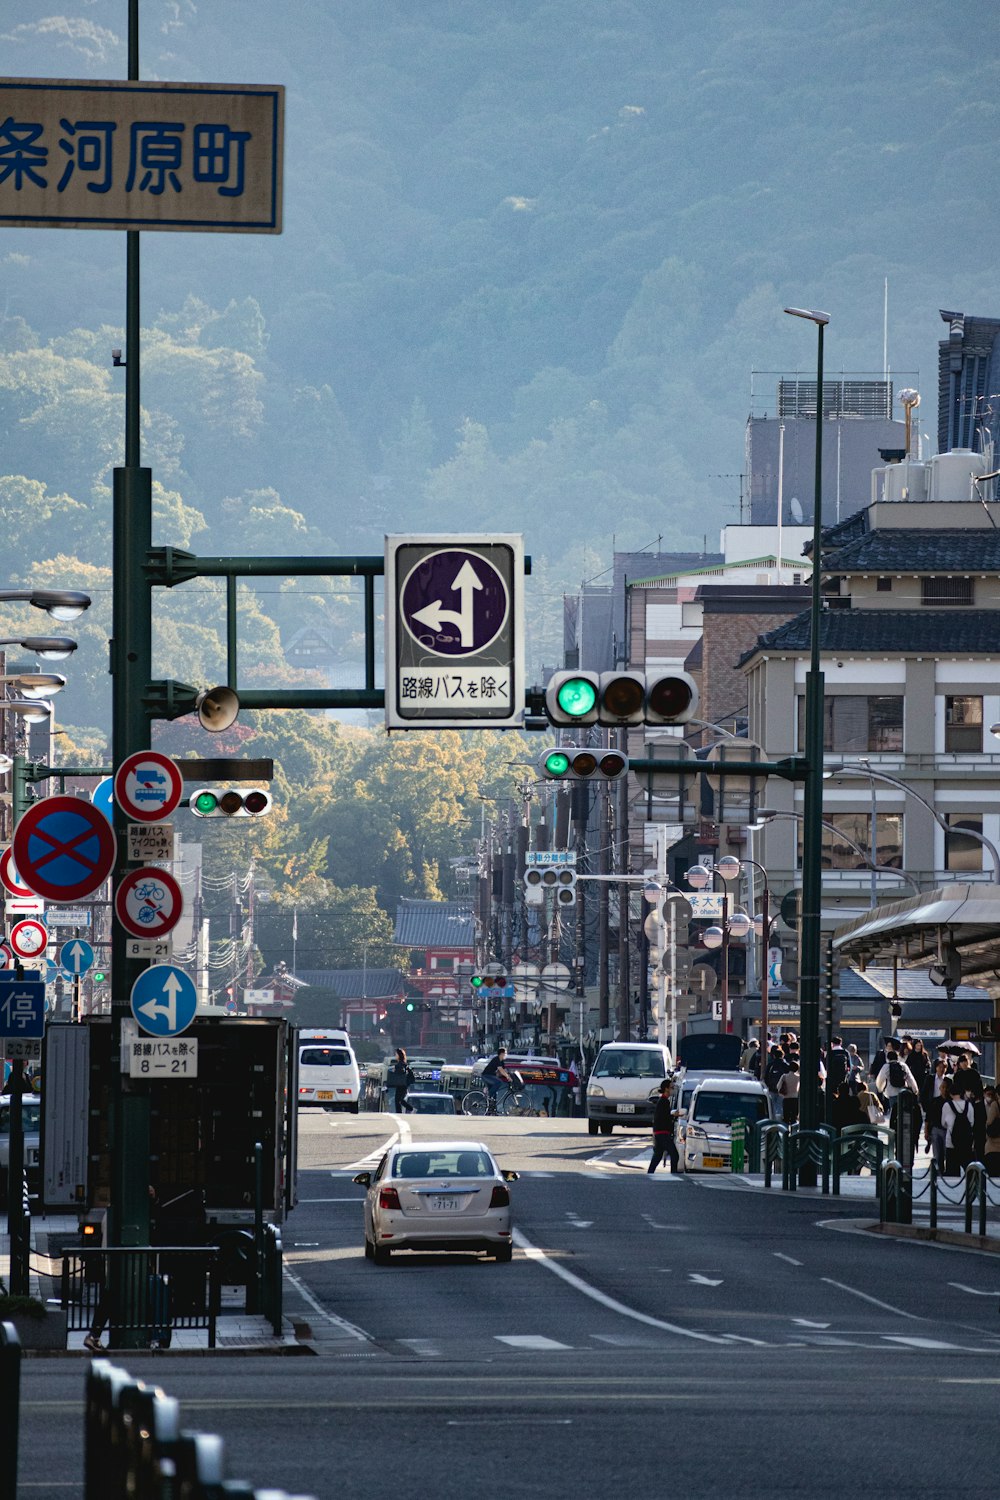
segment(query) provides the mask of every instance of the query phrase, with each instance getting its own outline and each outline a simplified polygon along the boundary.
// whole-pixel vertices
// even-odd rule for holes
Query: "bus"
[[[518,1075],[522,1084],[517,1091],[523,1093],[525,1103],[541,1116],[566,1118],[574,1115],[580,1096],[580,1079],[572,1064],[564,1064],[554,1057],[508,1053],[503,1064],[507,1070]],[[488,1058],[481,1058],[470,1069],[470,1087],[479,1087],[481,1076]]]

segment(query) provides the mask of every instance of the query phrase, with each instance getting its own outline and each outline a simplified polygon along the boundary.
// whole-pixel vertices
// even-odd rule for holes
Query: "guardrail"
[[[104,1360],[93,1360],[86,1375],[85,1414],[84,1500],[291,1500],[283,1490],[259,1489],[244,1481],[224,1479],[224,1440],[215,1435],[182,1431],[179,1403],[158,1388],[133,1380],[127,1371]]]
[[[17,1486],[21,1346],[15,1327],[11,1322],[0,1322],[0,1406],[4,1419],[4,1433],[3,1458],[0,1464],[0,1500],[16,1500]]]
[[[989,1209],[1000,1209],[1000,1179],[991,1178],[983,1163],[971,1162],[963,1173],[950,1178],[939,1170],[935,1162],[931,1161],[926,1172],[917,1175],[905,1170],[897,1160],[884,1163],[880,1177],[880,1222],[912,1224],[914,1205],[922,1206],[926,1199],[929,1228],[938,1229],[941,1202],[963,1210],[964,1233],[986,1237]]]
[[[840,1196],[842,1175],[858,1175],[866,1165],[872,1172],[875,1192],[879,1192],[879,1175],[884,1158],[892,1153],[894,1138],[888,1127],[859,1125],[844,1128],[838,1137],[831,1126],[822,1125],[816,1130],[804,1131],[798,1126],[775,1121],[762,1121],[755,1124],[748,1133],[749,1159],[755,1169],[763,1173],[765,1188],[771,1187],[776,1164],[781,1168],[781,1183],[783,1191],[796,1191],[803,1164],[811,1163],[820,1169],[823,1192]]]
[[[216,1326],[221,1300],[217,1246],[203,1247],[139,1247],[66,1249],[63,1255],[60,1304],[67,1314],[68,1332],[110,1327],[112,1340],[120,1333],[140,1333],[149,1342],[167,1345],[174,1329],[207,1329],[209,1349],[216,1347]]]

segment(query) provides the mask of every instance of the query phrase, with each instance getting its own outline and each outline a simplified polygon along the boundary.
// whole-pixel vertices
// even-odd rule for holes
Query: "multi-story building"
[[[939,343],[938,443],[941,452],[965,448],[981,451],[1000,450],[1000,319],[973,317],[957,312],[941,311],[941,317],[949,326],[948,337]],[[997,494],[995,473],[983,483],[991,498]],[[992,471],[996,465],[989,463],[986,467]]]

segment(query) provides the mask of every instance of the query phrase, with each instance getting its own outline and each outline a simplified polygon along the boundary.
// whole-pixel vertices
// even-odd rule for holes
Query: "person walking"
[[[1000,1177],[1000,1099],[996,1086],[986,1085],[984,1089],[984,1101],[986,1110],[985,1127],[985,1150],[982,1160],[990,1177]]]
[[[669,1157],[671,1172],[677,1172],[679,1168],[679,1158],[674,1136],[674,1113],[670,1097],[673,1085],[670,1080],[664,1079],[659,1086],[659,1096],[655,1104],[652,1124],[653,1138],[653,1151],[647,1174],[652,1174],[663,1159],[665,1154]]]
[[[392,1089],[394,1094],[394,1112],[399,1113],[404,1111],[411,1112],[410,1106],[405,1103],[408,1090],[415,1083],[415,1076],[408,1063],[405,1049],[398,1048],[387,1076],[387,1087]]]
[[[973,1104],[953,1084],[942,1106],[942,1123],[946,1131],[945,1150],[945,1171],[947,1175],[961,1176],[974,1157],[974,1113]]]
[[[798,1061],[790,1060],[787,1071],[783,1074],[778,1083],[777,1092],[782,1102],[782,1119],[785,1124],[795,1124],[799,1118],[799,1102],[800,1080]]]
[[[945,1061],[941,1057],[935,1063],[933,1072],[927,1074],[921,1093],[921,1104],[923,1109],[925,1138],[938,1171],[944,1172],[946,1141],[946,1131],[942,1121],[942,1107],[948,1092],[948,1084]]]

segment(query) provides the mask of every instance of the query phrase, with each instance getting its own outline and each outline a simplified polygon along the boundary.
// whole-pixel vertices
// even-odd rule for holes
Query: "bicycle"
[[[509,1085],[501,1092],[484,1088],[471,1091],[465,1095],[462,1106],[463,1113],[474,1116],[497,1115],[506,1117],[513,1116],[533,1116],[536,1112],[533,1108],[524,1102],[524,1096]]]

